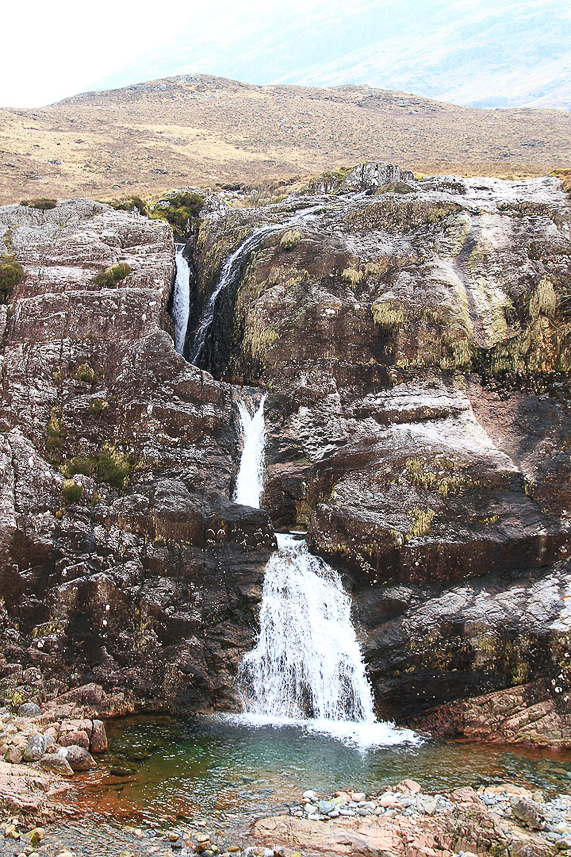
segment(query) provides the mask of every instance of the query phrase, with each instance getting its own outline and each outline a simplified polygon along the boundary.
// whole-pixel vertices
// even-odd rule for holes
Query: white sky
[[[206,27],[212,40],[224,44],[225,31],[234,31],[241,15],[249,13],[271,16],[272,9],[283,8],[283,0],[171,0],[161,3],[142,0],[22,0],[11,0],[3,5],[0,24],[3,38],[0,53],[0,107],[31,107],[44,105],[85,90],[96,81],[118,70],[131,60],[159,46],[175,33],[180,25],[190,20],[196,21],[197,32]],[[316,7],[344,7],[340,0],[286,0],[293,14],[309,12]]]
[[[172,13],[178,6],[180,18],[188,19],[197,0],[159,4],[145,0],[92,0],[87,2],[66,0],[14,0],[3,5],[1,18],[2,46],[0,53],[0,106],[38,106],[52,102],[85,89],[95,80],[119,68],[127,61],[164,41],[177,28]]]

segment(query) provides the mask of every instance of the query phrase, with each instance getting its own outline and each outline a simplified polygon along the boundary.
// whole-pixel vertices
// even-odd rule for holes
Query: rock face
[[[83,200],[71,200],[45,212],[19,206],[0,208],[0,234],[24,267],[25,277],[0,309],[2,401],[0,411],[0,586],[2,593],[2,651],[7,662],[38,667],[49,682],[44,690],[11,669],[4,671],[4,687],[8,697],[16,686],[34,698],[92,680],[131,691],[141,700],[152,699],[195,708],[234,704],[233,676],[241,656],[252,644],[262,571],[274,541],[267,513],[233,505],[228,499],[239,453],[233,389],[189,364],[174,351],[167,308],[174,272],[172,233],[169,226]],[[132,271],[112,289],[96,285],[94,275],[118,262],[127,264]]]
[[[417,181],[386,166],[368,165],[336,179],[322,196],[292,197],[279,205],[206,217],[193,250],[196,306],[205,305],[220,262],[263,223],[288,222],[287,240],[279,230],[266,237],[242,260],[241,274],[219,295],[216,316],[201,364],[229,382],[261,385],[271,391],[266,406],[268,431],[267,478],[263,503],[277,527],[307,526],[310,546],[348,575],[380,715],[404,719],[439,704],[549,677],[542,694],[564,716],[568,708],[571,573],[569,564],[570,458],[569,370],[571,365],[570,202],[556,178],[520,182],[442,177]],[[346,194],[347,181],[359,194]]]
[[[534,684],[518,708],[547,704],[544,726],[564,745],[571,664],[570,474],[571,206],[556,178],[520,182],[442,177],[421,180],[391,165],[373,164],[346,171],[283,202],[257,209],[232,209],[216,198],[202,212],[202,223],[186,247],[192,274],[187,354],[228,259],[237,252],[234,274],[219,293],[197,369],[175,353],[167,309],[173,278],[173,243],[168,226],[84,200],[66,201],[47,213],[14,205],[0,209],[0,230],[27,274],[2,308],[2,405],[0,411],[0,584],[5,597],[2,619],[5,688],[28,687],[17,665],[38,667],[53,683],[40,692],[53,693],[87,682],[102,684],[111,697],[199,708],[237,706],[234,677],[241,655],[253,644],[263,567],[274,545],[273,527],[306,526],[310,547],[345,573],[381,717],[444,719],[443,705],[481,695]],[[261,512],[231,503],[241,443],[236,416],[237,384],[266,388],[267,476]],[[121,262],[132,269],[113,289],[96,285],[94,273]],[[460,734],[470,717],[449,713],[449,728]],[[243,242],[262,226],[260,237],[240,256]]]

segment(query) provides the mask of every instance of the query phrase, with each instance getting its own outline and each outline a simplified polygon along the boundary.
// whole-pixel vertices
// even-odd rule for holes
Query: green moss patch
[[[23,280],[25,275],[22,266],[16,260],[14,254],[8,253],[0,256],[0,301],[5,300],[9,295],[14,287]]]
[[[27,200],[23,200],[20,204],[27,207],[35,209],[44,211],[54,209],[58,203],[55,199],[47,198],[36,198],[38,199]]]
[[[104,482],[116,488],[121,489],[125,486],[133,470],[133,463],[132,456],[120,453],[113,444],[105,443],[101,451],[88,456],[75,456],[61,468],[64,476],[70,478],[77,474],[81,474],[92,477],[99,482]]]
[[[66,479],[63,484],[62,489],[62,497],[65,504],[68,505],[79,502],[82,495],[82,487],[72,479]]]
[[[117,283],[125,279],[132,270],[128,264],[124,263],[119,263],[99,272],[94,279],[95,284],[101,287],[111,288],[115,287]]]
[[[300,241],[302,237],[301,233],[297,230],[289,230],[282,235],[280,242],[280,246],[282,250],[288,251],[294,249]]]

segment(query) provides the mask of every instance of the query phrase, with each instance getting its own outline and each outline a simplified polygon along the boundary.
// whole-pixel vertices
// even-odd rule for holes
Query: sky
[[[199,0],[174,0],[161,4],[144,0],[97,0],[96,4],[74,0],[27,0],[3,4],[1,25],[4,36],[0,53],[0,105],[4,107],[38,107],[89,89],[96,82],[112,74],[133,60],[169,41],[183,26],[207,36],[213,50],[213,62],[226,45],[247,31],[252,20],[272,17],[284,5],[282,0]],[[313,8],[325,6],[324,0],[288,0],[288,9],[292,16],[311,13]],[[328,0],[326,5],[341,10],[345,4],[334,0]]]
[[[3,39],[0,54],[0,105],[4,107],[38,107],[87,90],[113,88],[179,74],[199,73],[223,76],[254,84],[281,83],[328,86],[353,83],[403,91],[472,106],[526,106],[571,108],[571,0],[320,0],[171,0],[162,6],[142,0],[98,0],[97,5],[68,0],[27,0],[25,6],[12,2],[2,12],[2,32],[19,35]]]
[[[85,90],[96,80],[112,73],[126,62],[155,47],[174,33],[178,22],[185,22],[192,17],[195,0],[185,3],[172,0],[163,5],[143,0],[98,0],[94,3],[65,0],[27,0],[3,4],[1,23],[3,35],[0,56],[0,105],[7,107],[32,107],[44,105]],[[156,14],[162,7],[165,15]]]

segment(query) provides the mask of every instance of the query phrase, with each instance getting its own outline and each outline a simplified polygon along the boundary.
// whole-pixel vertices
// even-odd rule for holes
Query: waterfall
[[[265,439],[264,405],[266,397],[265,394],[252,417],[244,401],[240,401],[238,406],[244,441],[244,445],[233,498],[234,502],[260,509],[260,504],[263,487],[263,463]]]
[[[418,741],[414,733],[376,720],[371,686],[367,678],[363,658],[351,618],[351,600],[337,572],[319,558],[311,554],[304,540],[293,534],[277,534],[278,550],[270,557],[265,570],[260,617],[260,628],[256,646],[244,657],[239,671],[238,682],[247,721],[256,725],[293,723],[365,746]],[[243,401],[239,405],[244,437],[244,444],[234,501],[259,508],[263,484],[264,424],[264,396],[253,417]]]
[[[172,316],[174,324],[175,342],[175,349],[179,354],[183,354],[189,315],[189,280],[190,274],[188,262],[183,255],[184,245],[176,245],[176,253],[175,257],[176,271],[172,308]]]
[[[223,266],[219,279],[203,310],[192,338],[192,344],[190,350],[190,362],[196,364],[200,357],[206,341],[207,336],[214,319],[217,299],[222,291],[234,283],[239,274],[244,259],[248,253],[266,237],[292,225],[302,219],[309,216],[323,206],[313,206],[297,213],[283,222],[265,225],[255,230],[238,248],[227,260]]]
[[[278,551],[269,559],[265,572],[258,644],[243,660],[241,678],[246,708],[252,713],[294,718],[310,717],[334,721],[373,722],[375,718],[373,700],[356,634],[351,622],[351,600],[343,588],[339,575],[323,561],[310,553],[304,541],[289,535],[279,535]]]

